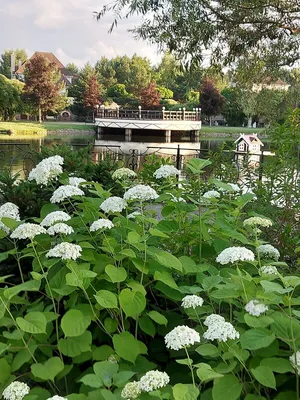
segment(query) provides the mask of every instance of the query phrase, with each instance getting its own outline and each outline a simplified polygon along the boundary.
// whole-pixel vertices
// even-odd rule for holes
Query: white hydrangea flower
[[[263,275],[263,274],[268,275],[278,275],[278,271],[276,267],[274,266],[268,265],[270,266],[262,266],[259,270],[260,274]]]
[[[112,179],[116,180],[131,179],[136,177],[136,173],[132,170],[128,168],[118,168],[112,175]]]
[[[64,185],[59,187],[59,188],[55,190],[50,200],[51,203],[59,203],[70,197],[75,196],[84,196],[84,192],[80,189],[74,186],[68,185]]]
[[[47,229],[47,233],[52,236],[56,234],[62,234],[69,235],[73,233],[74,233],[74,229],[70,226],[64,223],[58,223],[53,225]]]
[[[224,250],[220,253],[216,259],[217,262],[223,265],[236,262],[239,261],[254,261],[255,257],[254,253],[250,250],[244,247],[229,247]]]
[[[16,381],[15,381],[5,388],[2,394],[5,400],[22,400],[30,391],[30,387],[26,384],[22,382]]]
[[[0,230],[4,231],[7,235],[8,234],[10,233],[10,229],[0,220]]]
[[[127,400],[137,399],[141,394],[142,392],[139,385],[139,382],[135,381],[134,381],[126,384],[121,393],[121,397]]]
[[[53,397],[46,399],[49,400],[66,400],[68,399],[61,396],[55,395]]]
[[[140,212],[136,211],[135,211],[133,212],[129,214],[128,214],[127,218],[130,219],[135,219],[137,215],[138,216],[142,215]]]
[[[264,305],[266,304],[261,303],[260,304],[258,300],[252,300],[246,304],[245,309],[250,315],[258,317],[259,316],[264,313],[268,310],[268,306]]]
[[[139,184],[128,190],[124,195],[124,199],[130,201],[145,201],[154,200],[158,198],[158,194],[157,193],[154,189],[147,185],[143,185]]]
[[[259,226],[264,227],[269,227],[273,225],[271,220],[266,218],[256,217],[251,217],[245,220],[244,220],[243,224],[246,228],[246,226],[255,227]]]
[[[293,353],[293,355],[289,357],[290,362],[292,366],[297,372],[298,375],[300,375],[300,351],[295,352],[297,353]]]
[[[241,190],[239,185],[238,184],[230,183],[226,183],[231,186],[232,190],[235,192],[239,192]]]
[[[165,372],[161,372],[157,370],[147,372],[144,376],[142,376],[139,382],[139,386],[141,391],[146,392],[151,392],[166,386],[169,383],[170,379],[167,373]]]
[[[13,219],[17,221],[20,221],[19,211],[19,207],[13,203],[9,202],[7,202],[0,206],[0,219],[3,218],[8,218]]]
[[[215,199],[220,198],[220,196],[221,196],[219,192],[215,190],[210,190],[212,191],[208,191],[204,193],[202,197],[208,199],[214,198]]]
[[[10,237],[13,239],[32,239],[36,236],[40,234],[44,234],[47,232],[46,229],[41,226],[37,224],[29,223],[24,223],[20,225],[11,233]]]
[[[62,242],[51,249],[49,251],[46,255],[47,258],[53,257],[58,258],[60,258],[64,260],[68,260],[70,259],[75,260],[81,256],[81,252],[82,250],[81,246],[66,242]]]
[[[106,219],[100,219],[98,220],[93,222],[91,226],[90,227],[90,231],[93,232],[97,231],[101,229],[111,229],[115,226],[114,225],[110,220]]]
[[[276,248],[269,244],[263,244],[258,247],[258,252],[261,258],[268,258],[273,259],[276,261],[278,261],[280,254],[278,250]]]
[[[182,300],[182,304],[181,304],[183,308],[192,308],[194,309],[199,306],[202,306],[204,301],[200,296],[194,295],[186,295]]]
[[[55,211],[50,213],[42,220],[41,225],[42,226],[48,227],[58,222],[65,222],[70,220],[71,218],[66,212],[60,211]]]
[[[203,337],[209,340],[216,340],[220,341],[225,342],[229,339],[235,340],[239,338],[239,332],[237,332],[231,323],[225,321],[224,317],[217,314],[211,314],[205,319],[204,323],[209,329],[204,333]]]
[[[187,346],[192,345],[198,342],[200,342],[200,336],[198,332],[188,327],[189,326],[178,326],[168,333],[165,337],[165,341],[166,347],[175,350],[179,350],[184,348]]]
[[[53,156],[47,158],[43,160],[29,173],[28,180],[30,181],[35,180],[37,184],[43,185],[47,185],[51,180],[58,177],[63,171],[62,166],[65,160],[60,156]]]
[[[100,209],[106,213],[111,213],[122,212],[122,210],[126,208],[127,204],[122,198],[116,196],[112,196],[107,199],[100,205]]]
[[[173,193],[168,193],[171,197],[171,201],[176,202],[174,203],[182,202],[186,203],[186,200],[185,199],[181,197],[177,197],[172,194]]]
[[[173,176],[180,175],[180,171],[178,169],[171,165],[165,165],[163,166],[162,166],[155,171],[153,175],[156,179],[167,178]]]
[[[69,177],[69,182],[68,184],[72,186],[79,187],[80,184],[84,182],[86,182],[86,180],[82,178],[78,177]]]

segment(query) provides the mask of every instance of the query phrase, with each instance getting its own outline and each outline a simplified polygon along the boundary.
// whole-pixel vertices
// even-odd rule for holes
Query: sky
[[[145,41],[136,41],[128,30],[139,23],[139,16],[134,16],[129,20],[121,21],[111,35],[107,32],[113,19],[113,14],[108,15],[102,20],[98,22],[93,18],[93,11],[98,11],[111,0],[0,0],[0,25],[1,29],[0,42],[0,55],[5,49],[24,48],[30,57],[36,51],[45,51],[54,53],[64,65],[73,62],[80,67],[89,61],[92,65],[103,56],[110,58],[120,55],[132,56],[136,52],[139,56],[148,57],[153,64],[157,64],[161,58],[154,46],[149,46]]]

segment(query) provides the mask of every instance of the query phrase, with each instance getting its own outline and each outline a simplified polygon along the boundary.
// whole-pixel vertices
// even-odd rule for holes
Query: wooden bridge
[[[107,109],[101,106],[96,115],[95,123],[99,135],[103,135],[108,128],[116,128],[120,130],[124,130],[126,142],[131,140],[132,130],[153,130],[164,131],[167,142],[171,141],[171,131],[190,131],[198,137],[201,126],[201,110],[197,108],[192,111],[187,111],[184,107],[182,110],[174,111],[167,111],[163,108],[160,110],[143,110],[139,105],[139,108],[135,110],[118,109]]]

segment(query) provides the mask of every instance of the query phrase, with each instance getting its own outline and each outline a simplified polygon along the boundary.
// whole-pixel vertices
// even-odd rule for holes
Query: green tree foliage
[[[242,108],[243,112],[246,116],[248,120],[247,126],[251,128],[252,122],[252,118],[256,113],[257,107],[256,109],[257,101],[257,93],[254,92],[250,90],[242,90],[240,93],[240,97],[239,101]]]
[[[11,49],[9,50],[5,50],[3,54],[1,54],[0,65],[0,73],[8,78],[11,78],[11,55],[14,54],[15,58],[15,63],[16,69],[20,61],[22,63],[28,59],[27,54],[25,50],[23,49]]]
[[[72,86],[68,90],[68,95],[74,99],[74,103],[71,107],[72,112],[76,115],[81,116],[86,116],[88,111],[84,105],[84,94],[87,88],[91,78],[95,73],[94,68],[88,63],[80,70],[78,78]]]
[[[56,64],[49,62],[43,55],[38,55],[27,64],[25,71],[25,81],[24,94],[29,102],[33,104],[38,109],[39,122],[42,123],[42,115],[49,111],[55,112],[62,107],[61,97],[62,99],[61,91],[63,88],[63,84],[59,82],[60,76]]]
[[[241,126],[245,118],[245,114],[243,112],[240,101],[241,93],[240,89],[236,88],[225,88],[221,93],[225,100],[222,110],[222,114],[226,121],[229,126]]]
[[[75,74],[78,74],[79,70],[78,66],[74,63],[69,63],[66,65],[66,69],[71,72]]]
[[[200,107],[202,112],[205,116],[210,117],[214,116],[220,113],[224,103],[224,99],[223,97],[215,86],[212,80],[206,78],[203,82],[200,88]],[[210,122],[211,124],[211,117]]]
[[[157,86],[157,90],[159,93],[161,97],[161,99],[173,99],[173,95],[174,95],[173,91],[167,88],[168,87],[161,86]]]
[[[14,118],[15,114],[22,111],[22,106],[21,95],[24,84],[21,82],[15,80],[11,80],[4,76],[5,75],[0,75],[0,117],[5,121]]]
[[[119,84],[119,83],[114,85],[107,89],[106,96],[108,99],[112,99],[115,102],[120,105],[128,105],[138,101],[132,95],[127,92],[126,87],[124,84]]]
[[[264,118],[267,125],[277,121],[282,115],[282,110],[281,106],[285,95],[285,92],[277,90],[263,89],[257,94],[256,101],[256,111],[258,116]]]
[[[96,63],[95,67],[95,71],[101,84],[104,89],[105,90],[117,83],[116,74],[116,72],[112,64],[111,60],[109,60],[105,57],[103,57]]]
[[[218,2],[211,0],[186,1],[170,0],[143,1],[125,0],[118,0],[105,7],[98,15],[98,20],[108,11],[114,10],[115,16],[112,28],[117,25],[118,19],[130,16],[137,13],[143,15],[142,23],[133,30],[135,35],[156,44],[162,49],[166,48],[176,53],[181,59],[185,58],[189,61],[202,61],[207,53],[203,49],[210,49],[211,58],[228,64],[242,56],[251,55],[255,52],[270,65],[275,64],[291,64],[299,59],[299,53],[300,13],[298,0],[270,2],[260,0],[245,2],[238,0],[229,0]]]

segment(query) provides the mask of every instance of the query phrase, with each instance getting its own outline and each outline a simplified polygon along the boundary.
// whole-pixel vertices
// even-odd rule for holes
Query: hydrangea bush
[[[299,398],[300,345],[300,306],[299,297],[300,277],[287,273],[288,265],[280,259],[280,250],[260,238],[273,225],[270,217],[247,212],[248,205],[256,203],[255,196],[249,193],[243,194],[242,188],[216,179],[210,180],[206,189],[201,176],[210,162],[197,159],[188,163],[194,186],[202,190],[191,190],[191,184],[181,179],[179,187],[171,169],[163,168],[152,177],[161,180],[164,190],[157,190],[137,176],[125,180],[126,190],[123,197],[113,196],[97,182],[83,188],[79,180],[67,185],[50,162],[42,163],[52,171],[41,171],[47,179],[54,179],[61,184],[57,189],[53,188],[52,199],[33,220],[20,221],[18,208],[11,204],[3,204],[0,209],[0,236],[8,249],[0,255],[1,265],[14,259],[20,275],[17,283],[12,276],[1,276],[0,311],[0,390],[5,400],[115,400],[128,399],[155,400],[159,399],[180,400],[282,400]]]

